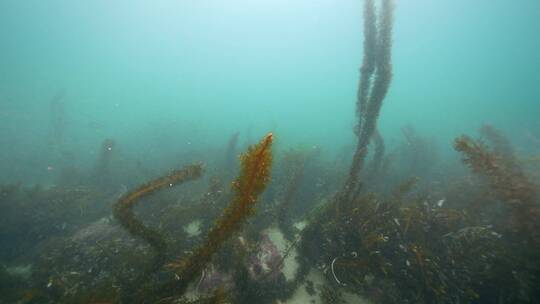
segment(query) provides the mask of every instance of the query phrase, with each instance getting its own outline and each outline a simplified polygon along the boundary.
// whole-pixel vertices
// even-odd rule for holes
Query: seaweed
[[[523,273],[540,272],[540,264],[529,262],[536,260],[540,247],[540,208],[537,203],[537,188],[511,156],[507,154],[502,155],[490,149],[482,141],[476,141],[464,135],[455,139],[454,148],[463,154],[463,161],[473,172],[486,180],[493,192],[494,197],[500,201],[505,208],[510,210],[510,216],[506,216],[498,224],[507,234],[515,236],[510,241],[516,246],[525,246],[520,254],[523,261],[529,261]],[[503,152],[509,150],[504,148]],[[489,209],[484,205],[485,209]]]
[[[260,143],[249,147],[247,151],[240,156],[241,166],[240,173],[236,180],[232,183],[232,187],[235,193],[235,197],[216,222],[213,228],[208,232],[204,244],[197,248],[190,256],[185,259],[181,258],[169,264],[169,266],[179,277],[180,281],[167,288],[169,292],[173,291],[177,295],[182,295],[185,291],[191,281],[195,279],[211,260],[214,255],[233,234],[241,229],[242,225],[246,220],[250,216],[254,213],[254,207],[257,200],[260,195],[265,189],[270,180],[270,172],[272,161],[271,147],[273,139],[273,134],[269,133],[262,139]]]
[[[240,156],[240,172],[228,191],[224,181],[232,180],[237,165],[238,133],[234,133],[215,159],[215,175],[208,178],[208,186],[200,182],[179,197],[174,191],[159,191],[201,177],[202,165],[191,165],[149,182],[126,194],[125,186],[112,196],[111,178],[114,141],[105,139],[93,170],[84,175],[91,186],[87,189],[77,182],[78,172],[66,173],[62,187],[24,188],[18,185],[0,186],[0,245],[3,262],[0,266],[0,301],[27,303],[256,303],[265,304],[286,302],[310,273],[317,284],[307,281],[308,294],[319,294],[321,303],[356,303],[354,296],[367,297],[372,303],[535,303],[540,297],[540,212],[536,186],[519,164],[510,140],[492,126],[483,126],[480,132],[489,145],[465,136],[455,139],[454,148],[463,154],[463,162],[487,184],[482,184],[458,171],[429,171],[436,160],[432,142],[422,137],[409,125],[402,129],[404,141],[391,155],[397,163],[388,174],[388,156],[377,124],[381,108],[392,81],[393,0],[366,0],[364,10],[364,51],[356,102],[355,148],[346,152],[354,155],[350,167],[320,160],[313,162],[308,151],[285,151],[280,170],[274,170],[273,137],[270,133]],[[61,144],[63,136],[63,106],[58,104],[57,111],[56,141]],[[130,173],[151,174],[139,164],[133,162],[128,180],[140,178]],[[108,216],[110,200],[118,200],[113,207],[114,222]],[[299,219],[306,225],[297,229],[291,224]],[[148,211],[144,221],[136,215]],[[275,182],[268,190],[271,172]],[[145,199],[143,206],[136,206],[141,199]],[[201,157],[196,150],[189,155]],[[289,268],[294,257],[297,264]],[[168,261],[168,273],[163,266]]]
[[[536,197],[536,191],[534,186],[527,177],[516,164],[490,150],[483,142],[474,140],[467,136],[463,135],[454,140],[454,148],[463,154],[463,161],[473,172],[486,178],[499,199],[515,206],[529,206],[534,204]]]
[[[382,199],[374,195],[367,195],[348,205],[342,205],[346,218],[342,221],[328,220],[331,209],[325,207],[303,232],[300,247],[302,256],[308,259],[312,265],[320,265],[329,284],[356,294],[369,295],[379,303],[468,303],[477,298],[480,287],[476,282],[483,281],[485,286],[489,283],[485,273],[496,264],[496,257],[503,257],[499,253],[498,235],[490,228],[462,230],[478,232],[471,234],[455,232],[461,227],[466,227],[465,215],[457,210],[445,209],[413,201],[406,204],[398,201]]]
[[[356,148],[345,185],[339,195],[339,200],[350,200],[358,191],[359,183],[358,179],[359,173],[362,169],[367,153],[368,146],[377,127],[377,121],[382,104],[387,94],[392,78],[391,52],[392,46],[393,14],[394,4],[392,0],[383,0],[378,23],[373,0],[366,0],[364,8],[364,55],[357,97],[356,110],[358,121],[355,131],[358,137]]]
[[[113,215],[129,233],[148,242],[155,252],[155,256],[153,262],[142,274],[138,279],[134,280],[136,285],[140,284],[145,277],[159,269],[165,261],[166,242],[158,232],[146,226],[134,215],[133,210],[134,205],[142,198],[168,187],[172,187],[197,178],[201,176],[203,169],[200,164],[183,167],[181,170],[176,170],[165,176],[161,177],[149,182],[122,196],[113,207]]]

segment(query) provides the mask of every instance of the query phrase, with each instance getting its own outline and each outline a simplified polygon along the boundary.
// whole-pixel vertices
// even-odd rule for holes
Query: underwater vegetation
[[[259,303],[263,304],[286,303],[536,303],[540,302],[540,210],[537,184],[533,174],[540,174],[540,168],[529,166],[537,157],[523,160],[512,140],[492,125],[482,125],[478,139],[463,134],[444,146],[458,159],[443,165],[433,140],[410,125],[402,127],[399,146],[388,144],[377,126],[380,111],[392,81],[392,46],[394,2],[390,0],[366,0],[364,8],[364,52],[356,103],[355,145],[346,166],[341,158],[331,162],[321,157],[319,149],[302,147],[280,150],[274,147],[274,133],[268,133],[238,156],[240,133],[236,132],[214,155],[215,168],[198,163],[184,166],[163,176],[153,174],[153,168],[139,159],[121,162],[121,139],[104,139],[92,167],[85,169],[59,171],[57,182],[50,186],[0,185],[0,303]],[[62,143],[64,123],[63,96],[53,98],[53,135],[58,146]]]
[[[358,140],[352,163],[344,189],[340,194],[346,201],[358,190],[358,174],[362,169],[367,153],[368,146],[377,127],[377,121],[382,104],[390,86],[392,75],[391,57],[394,4],[392,0],[383,0],[380,15],[377,20],[374,1],[366,0],[364,10],[364,56],[361,70],[361,76],[357,96],[356,111],[358,118],[358,123],[355,129]]]
[[[193,254],[185,260],[181,259],[169,265],[179,276],[180,283],[175,284],[174,290],[180,294],[182,294],[192,280],[199,275],[202,270],[210,261],[212,257],[223,244],[227,240],[231,237],[234,232],[239,230],[242,224],[248,217],[254,213],[254,205],[270,180],[270,171],[272,163],[271,147],[273,139],[272,132],[263,138],[260,143],[249,148],[247,152],[240,157],[241,166],[240,173],[237,179],[233,182],[232,186],[235,193],[234,198],[218,219],[215,225],[208,233],[204,244],[195,250]]]
[[[523,233],[537,239],[532,242],[537,242],[538,235],[540,209],[537,204],[538,200],[537,195],[537,188],[516,162],[509,142],[495,129],[489,126],[485,126],[480,130],[484,134],[488,134],[487,138],[492,142],[493,148],[491,149],[480,140],[474,140],[469,137],[464,135],[456,139],[454,143],[454,148],[463,154],[463,162],[476,174],[485,180],[489,185],[495,198],[503,202],[512,214],[510,221],[514,228]]]
[[[155,250],[155,256],[154,261],[147,270],[142,273],[139,280],[135,280],[134,284],[138,285],[153,272],[157,271],[161,267],[165,260],[164,252],[166,251],[166,243],[159,233],[147,227],[139,220],[135,216],[132,211],[134,204],[142,198],[162,189],[168,187],[172,187],[197,178],[201,176],[202,172],[202,165],[192,165],[179,170],[174,171],[167,175],[154,180],[137,188],[137,189],[122,196],[115,205],[113,209],[113,215],[119,221],[121,225],[133,235],[141,238],[147,242]],[[129,291],[132,293],[135,291]]]

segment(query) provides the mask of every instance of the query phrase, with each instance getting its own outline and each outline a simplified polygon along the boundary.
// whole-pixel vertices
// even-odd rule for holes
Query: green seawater
[[[179,151],[198,151],[222,147],[233,132],[240,132],[240,142],[253,142],[268,131],[276,132],[279,147],[316,146],[332,158],[345,146],[352,145],[356,91],[362,57],[362,2],[345,0],[178,1],[21,1],[5,0],[0,2],[0,102],[1,180],[38,182],[49,179],[48,166],[55,153],[48,145],[51,137],[51,101],[60,90],[65,113],[62,147],[81,163],[93,161],[99,142],[108,137],[116,139],[126,154],[147,160],[155,166],[168,167]],[[390,91],[383,105],[379,125],[389,145],[401,139],[401,126],[411,125],[427,136],[436,138],[441,146],[447,146],[456,135],[476,129],[482,123],[490,123],[505,131],[515,140],[538,150],[540,99],[540,39],[537,32],[540,27],[540,4],[535,0],[511,1],[506,0],[444,1],[415,0],[397,2],[393,54],[394,77]]]

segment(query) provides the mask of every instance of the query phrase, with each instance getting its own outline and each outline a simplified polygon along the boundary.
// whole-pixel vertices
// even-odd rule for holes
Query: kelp
[[[165,261],[166,243],[160,233],[144,225],[142,221],[137,218],[133,212],[134,205],[142,198],[150,195],[162,189],[175,186],[200,177],[203,171],[202,165],[197,164],[184,167],[184,169],[176,170],[165,176],[161,177],[149,182],[122,196],[113,207],[113,215],[129,233],[148,242],[155,252],[155,256],[153,261],[149,267],[143,272],[133,285],[137,285],[149,275],[159,269]],[[133,292],[128,289],[127,293]]]
[[[392,46],[393,16],[394,4],[392,0],[383,0],[379,17],[375,13],[375,5],[373,0],[366,0],[364,8],[364,57],[361,69],[361,74],[357,97],[356,110],[358,121],[355,131],[358,137],[357,144],[347,180],[342,191],[339,193],[338,200],[350,200],[354,194],[358,192],[359,183],[358,179],[359,173],[364,165],[368,147],[372,137],[376,130],[379,113],[391,83],[392,75],[391,52]]]
[[[483,142],[474,140],[464,135],[457,138],[454,142],[454,148],[463,154],[463,161],[474,173],[486,178],[494,191],[497,197],[503,201],[513,205],[532,205],[536,198],[536,191],[534,186],[527,177],[517,165],[506,158],[490,150]]]
[[[239,175],[232,185],[235,195],[233,199],[207,235],[204,243],[199,247],[188,258],[181,258],[169,264],[169,267],[179,276],[179,281],[167,287],[177,295],[182,295],[185,291],[189,283],[199,276],[201,272],[211,260],[214,255],[233,234],[241,229],[246,219],[254,213],[254,208],[258,198],[265,189],[270,180],[270,173],[272,162],[272,156],[271,147],[273,139],[273,134],[269,133],[259,143],[248,148],[247,152],[240,156],[241,167]]]
[[[510,214],[504,222],[498,223],[508,234],[515,234],[516,240],[521,240],[527,245],[523,250],[523,254],[535,256],[540,248],[540,208],[537,203],[537,188],[517,163],[512,155],[496,153],[501,149],[492,150],[480,141],[476,141],[464,135],[455,139],[454,148],[463,154],[463,162],[477,175],[485,179],[489,185],[494,197],[510,210]],[[507,147],[501,152],[507,152],[509,148],[505,141],[503,147]],[[540,271],[540,265],[536,265],[536,271]],[[496,146],[500,146],[498,141],[495,141]],[[524,258],[528,260],[533,260],[536,258]],[[485,205],[483,209],[489,209]]]
[[[45,290],[48,302],[78,303],[82,302],[169,303],[231,303],[274,303],[287,301],[310,271],[320,272],[325,280],[318,288],[323,303],[344,303],[350,293],[367,297],[375,303],[499,303],[534,302],[538,299],[534,275],[539,273],[538,249],[525,240],[539,228],[534,220],[540,218],[534,185],[517,164],[509,141],[491,126],[484,127],[481,132],[494,149],[467,137],[457,138],[455,148],[464,154],[464,161],[474,172],[487,180],[496,195],[485,197],[468,195],[467,188],[482,188],[472,182],[446,192],[431,188],[420,198],[417,177],[431,163],[429,143],[418,136],[411,127],[402,129],[408,149],[400,149],[400,165],[408,171],[389,182],[384,173],[384,143],[377,129],[377,119],[392,78],[391,53],[393,17],[393,0],[384,0],[377,16],[375,0],[366,0],[364,14],[364,54],[357,100],[356,148],[346,184],[332,200],[327,189],[322,189],[319,180],[325,177],[341,185],[335,166],[306,164],[304,154],[288,163],[281,193],[274,196],[261,197],[269,182],[273,155],[271,151],[273,137],[270,133],[240,157],[240,174],[232,184],[232,194],[223,189],[222,182],[235,165],[238,132],[232,136],[218,163],[222,168],[200,197],[190,194],[180,198],[173,196],[152,198],[167,206],[147,221],[158,220],[162,231],[180,231],[174,241],[166,242],[158,232],[144,225],[132,212],[138,201],[163,189],[199,177],[203,171],[200,165],[190,166],[150,182],[122,196],[114,207],[114,216],[130,234],[150,244],[150,248],[143,246],[122,229],[105,218],[77,232],[71,244],[65,240],[49,245],[60,255],[40,254],[42,260],[32,275],[41,274],[42,280],[32,279],[40,291]],[[452,204],[466,204],[475,199],[492,204],[493,198],[513,212],[520,229],[516,231],[469,208],[451,209]],[[289,240],[294,240],[280,258],[276,247],[270,254],[261,234],[276,222]],[[0,204],[5,214],[25,217],[20,208],[26,200],[18,189],[0,189]],[[313,212],[307,216],[307,225],[298,235],[289,231],[293,206],[299,205]],[[108,177],[113,142],[105,141],[95,172],[100,182]],[[298,245],[297,266],[293,280],[281,272],[286,257]],[[165,249],[184,255],[168,264],[172,272],[155,274],[167,258]],[[46,198],[60,198],[78,203],[77,196],[68,192],[49,189]],[[9,234],[22,239],[29,234],[17,233],[21,225],[43,227],[30,221],[19,220],[17,227],[9,228],[10,221],[0,227],[16,231]],[[182,229],[197,221],[202,234],[184,239],[187,233]],[[194,291],[199,298],[190,300],[184,295],[189,285],[198,281]],[[257,217],[247,225],[258,200],[270,201],[259,209]],[[364,169],[369,143],[374,147],[372,163]],[[150,249],[157,253],[149,267],[142,258]],[[0,267],[0,278],[5,285],[14,280]],[[64,220],[50,221],[53,213],[43,208],[47,224]],[[36,190],[32,200],[41,201],[43,190]],[[432,183],[452,182],[454,177],[445,177]],[[268,263],[260,257],[273,256],[273,263]],[[272,204],[273,198],[281,198],[281,204]],[[10,302],[20,301],[21,295],[15,295]],[[77,203],[81,215],[88,211]],[[49,207],[66,209],[63,203]],[[32,300],[35,295],[21,296]],[[95,235],[106,235],[103,241]],[[70,213],[63,218],[76,218]],[[232,237],[241,231],[241,237]]]

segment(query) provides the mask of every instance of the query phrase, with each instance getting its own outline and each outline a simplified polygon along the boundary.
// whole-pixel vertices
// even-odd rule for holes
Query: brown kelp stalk
[[[193,180],[201,176],[203,169],[201,164],[187,166],[180,170],[176,170],[165,176],[153,180],[122,196],[113,207],[113,215],[120,223],[124,227],[133,235],[141,238],[149,243],[156,252],[156,256],[151,266],[142,275],[146,275],[157,270],[163,264],[165,256],[166,244],[161,235],[157,232],[147,227],[139,220],[135,216],[133,212],[133,208],[137,201],[144,197],[154,193],[164,188],[175,186],[187,181]]]
[[[358,136],[361,129],[361,125],[364,119],[366,106],[368,102],[369,94],[372,82],[372,77],[375,70],[375,66],[377,49],[377,30],[374,0],[366,0],[364,8],[364,49],[363,62],[360,71],[361,73],[358,87],[356,109],[356,113],[358,117],[358,123],[355,130]]]
[[[357,98],[357,106],[358,124],[355,131],[358,136],[358,140],[355,154],[354,154],[348,177],[343,190],[340,195],[340,200],[347,200],[351,199],[351,194],[355,192],[358,185],[358,175],[363,166],[367,152],[367,148],[372,136],[376,129],[377,121],[382,104],[390,85],[392,77],[391,52],[392,44],[393,14],[394,5],[393,0],[382,0],[382,5],[378,24],[373,0],[366,0],[364,10],[364,57],[361,69],[361,76]]]
[[[273,139],[272,132],[264,137],[260,143],[249,147],[247,152],[241,155],[240,159],[241,163],[241,167],[239,175],[232,185],[235,192],[235,197],[224,211],[214,226],[209,232],[203,245],[196,249],[193,254],[186,259],[182,259],[170,264],[171,268],[177,273],[180,278],[180,282],[175,282],[173,289],[174,293],[178,296],[182,295],[185,291],[188,285],[194,278],[198,277],[206,265],[211,261],[212,257],[225,242],[231,237],[233,233],[239,231],[247,218],[254,213],[254,207],[260,194],[264,191],[270,180],[270,172],[272,161],[271,146]]]

